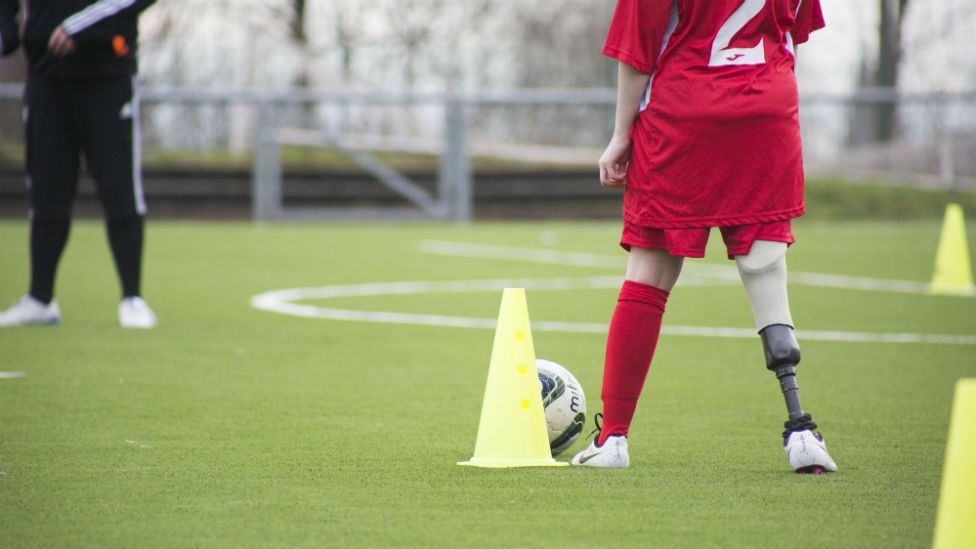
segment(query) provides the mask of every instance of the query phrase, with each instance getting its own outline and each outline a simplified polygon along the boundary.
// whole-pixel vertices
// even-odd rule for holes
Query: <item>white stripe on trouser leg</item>
[[[774,324],[794,325],[790,312],[787,289],[787,272],[785,256],[788,247],[786,243],[756,240],[748,254],[735,257],[736,264],[753,312],[757,331]]]
[[[138,88],[137,77],[132,77],[132,94],[131,103],[132,115],[131,119],[132,129],[132,170],[133,188],[136,210],[139,215],[145,215],[147,210],[144,195],[141,164],[142,160],[141,131],[141,115],[140,117],[141,103]]]

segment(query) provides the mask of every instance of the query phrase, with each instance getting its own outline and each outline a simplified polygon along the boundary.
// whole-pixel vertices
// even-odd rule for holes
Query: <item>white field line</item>
[[[419,252],[434,255],[490,259],[585,267],[623,269],[627,260],[620,256],[561,251],[542,248],[517,247],[434,240],[423,240],[418,246]],[[923,282],[872,278],[808,272],[790,271],[789,276],[790,283],[798,285],[844,289],[915,294],[928,294],[931,285]],[[738,281],[738,275],[736,267],[696,263],[686,263],[682,277],[692,274],[706,275]]]
[[[428,314],[354,310],[303,304],[295,301],[386,295],[398,295],[432,293],[456,293],[496,291],[509,287],[518,287],[537,290],[601,289],[619,287],[620,277],[591,277],[578,279],[512,279],[453,281],[424,281],[341,285],[313,288],[300,288],[269,291],[253,297],[250,302],[256,309],[305,318],[443,327],[492,329],[496,328],[496,319]],[[806,340],[856,342],[976,345],[976,336],[898,333],[873,333],[826,331],[799,331],[797,336]],[[666,326],[661,330],[666,335],[735,338],[756,338],[754,329],[742,328],[687,326]],[[606,333],[608,325],[600,323],[537,321],[532,323],[533,329],[540,331],[600,334]],[[712,277],[703,274],[687,276],[686,284],[705,284],[716,283]],[[718,282],[722,283],[727,277],[720,276]]]
[[[620,276],[598,276],[581,278],[529,279],[522,278],[450,281],[416,281],[372,283],[278,290],[264,293],[251,299],[251,304],[260,309],[266,299],[293,301],[297,300],[341,298],[386,295],[397,295],[431,293],[462,293],[494,291],[514,287],[539,290],[603,289],[619,288],[623,280]],[[725,281],[724,276],[715,281],[706,276],[697,276],[693,275],[688,277],[688,283],[702,285]]]
[[[151,449],[152,447],[148,445],[140,443],[136,441],[129,439],[125,439],[125,443],[133,446],[137,446],[144,449]]]
[[[929,294],[930,284],[921,282],[887,279],[883,279],[805,272],[790,272],[788,275],[790,283],[798,285],[844,289],[913,294]]]
[[[26,372],[18,371],[14,371],[10,372],[0,372],[0,379],[9,379],[22,378],[27,376]]]
[[[431,240],[424,240],[419,243],[418,250],[422,253],[437,255],[506,260],[550,264],[620,269],[626,265],[626,258],[619,255],[603,255],[579,252],[567,252],[549,249],[466,243],[462,242]]]

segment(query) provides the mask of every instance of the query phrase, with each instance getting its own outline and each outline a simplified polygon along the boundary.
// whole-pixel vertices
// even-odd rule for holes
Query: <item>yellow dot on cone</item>
[[[526,374],[527,372],[527,366],[523,364],[520,364],[518,367],[518,372],[521,374]]]
[[[530,404],[529,401],[530,400],[525,399],[523,400],[522,400],[520,404],[522,409],[528,409]]]
[[[521,341],[523,340],[525,336],[524,332],[520,331],[517,331],[515,334],[515,338],[517,341]]]

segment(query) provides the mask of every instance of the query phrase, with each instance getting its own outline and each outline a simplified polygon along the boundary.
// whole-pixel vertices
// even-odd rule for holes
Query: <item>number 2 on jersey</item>
[[[756,65],[765,63],[764,40],[760,38],[759,43],[751,48],[729,48],[732,39],[754,18],[762,11],[766,4],[766,0],[744,0],[744,2],[721,27],[712,44],[709,66],[714,67],[744,65]]]

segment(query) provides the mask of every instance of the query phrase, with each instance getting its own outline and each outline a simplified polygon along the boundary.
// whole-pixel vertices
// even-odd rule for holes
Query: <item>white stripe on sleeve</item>
[[[101,0],[89,6],[83,10],[67,18],[61,25],[69,35],[74,35],[106,18],[110,17],[127,8],[132,6],[136,0]]]
[[[661,46],[657,58],[658,64],[663,56],[680,21],[679,13],[677,3],[672,5],[668,26],[663,37]],[[654,77],[660,69],[659,65],[649,77],[644,96],[637,112],[642,112],[647,109],[650,104]]]

